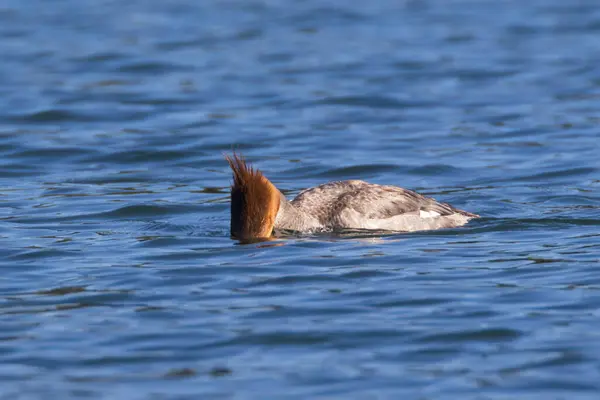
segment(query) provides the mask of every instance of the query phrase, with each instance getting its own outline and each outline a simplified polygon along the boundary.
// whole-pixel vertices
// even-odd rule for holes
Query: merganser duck
[[[234,153],[232,156],[224,155],[233,173],[233,183],[231,187],[231,235],[238,240],[266,239],[272,236],[274,230],[287,230],[302,233],[310,232],[337,231],[346,229],[377,230],[408,232],[446,228],[462,226],[470,220],[480,216],[456,208],[446,203],[439,202],[434,199],[400,187],[374,184],[359,180],[349,180],[326,183],[303,191],[290,201],[258,170],[249,165],[244,158]]]

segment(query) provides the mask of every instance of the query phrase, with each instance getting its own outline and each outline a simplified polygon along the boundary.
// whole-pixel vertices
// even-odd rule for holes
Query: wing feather
[[[447,216],[455,214],[459,214],[470,217],[476,217],[477,215],[457,209],[446,203],[439,202],[434,199],[420,194],[410,190],[394,186],[372,184],[362,181],[355,180],[347,181],[333,182],[303,191],[292,201],[294,205],[316,217],[321,223],[325,224],[329,221],[333,221],[347,210],[372,220],[381,220],[404,215],[411,215],[420,216],[422,211],[436,216]]]
[[[367,184],[368,186],[348,192],[340,196],[338,202],[355,211],[366,216],[368,219],[384,219],[405,214],[411,215],[412,214],[418,215],[421,211],[437,213],[440,216],[446,216],[461,212],[446,203],[437,202],[435,199],[421,195],[413,191],[398,187]]]

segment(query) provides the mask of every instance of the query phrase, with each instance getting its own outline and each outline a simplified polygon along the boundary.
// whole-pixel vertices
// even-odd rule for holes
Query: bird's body
[[[404,232],[438,229],[462,226],[478,215],[457,209],[450,205],[400,187],[374,184],[359,180],[335,181],[302,191],[291,202],[260,172],[249,167],[242,158],[235,155],[227,158],[234,173],[234,185],[232,186],[231,229],[232,236],[242,239],[267,237],[271,235],[274,229],[301,232],[332,231],[347,229],[382,230]]]
[[[441,203],[412,191],[398,187],[373,184],[359,180],[348,180],[328,183],[305,190],[291,201],[283,200],[275,221],[275,229],[283,229],[297,231],[315,230],[330,231],[345,229],[387,230],[407,232],[452,227],[463,225],[476,215],[455,208],[445,203]]]

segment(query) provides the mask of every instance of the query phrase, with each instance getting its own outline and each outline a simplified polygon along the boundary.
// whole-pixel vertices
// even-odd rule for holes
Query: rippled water
[[[145,399],[232,398],[596,399],[600,390],[600,144],[600,8],[595,0],[496,1],[424,0],[354,2],[331,0],[132,1],[5,1],[0,4],[0,344],[0,399],[67,398]],[[464,228],[412,234],[301,237],[243,246],[229,239],[228,168],[221,154],[235,148],[242,151],[291,197],[304,188],[335,179],[360,179],[412,188],[483,216]]]

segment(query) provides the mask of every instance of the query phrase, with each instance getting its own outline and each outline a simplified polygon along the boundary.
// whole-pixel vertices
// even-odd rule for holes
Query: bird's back
[[[457,209],[446,203],[442,203],[413,191],[394,186],[379,185],[357,180],[330,182],[301,192],[291,203],[300,210],[316,218],[324,228],[337,229],[343,228],[366,229],[379,229],[399,231],[411,231],[459,226],[465,224],[468,220],[478,216],[467,212]]]

